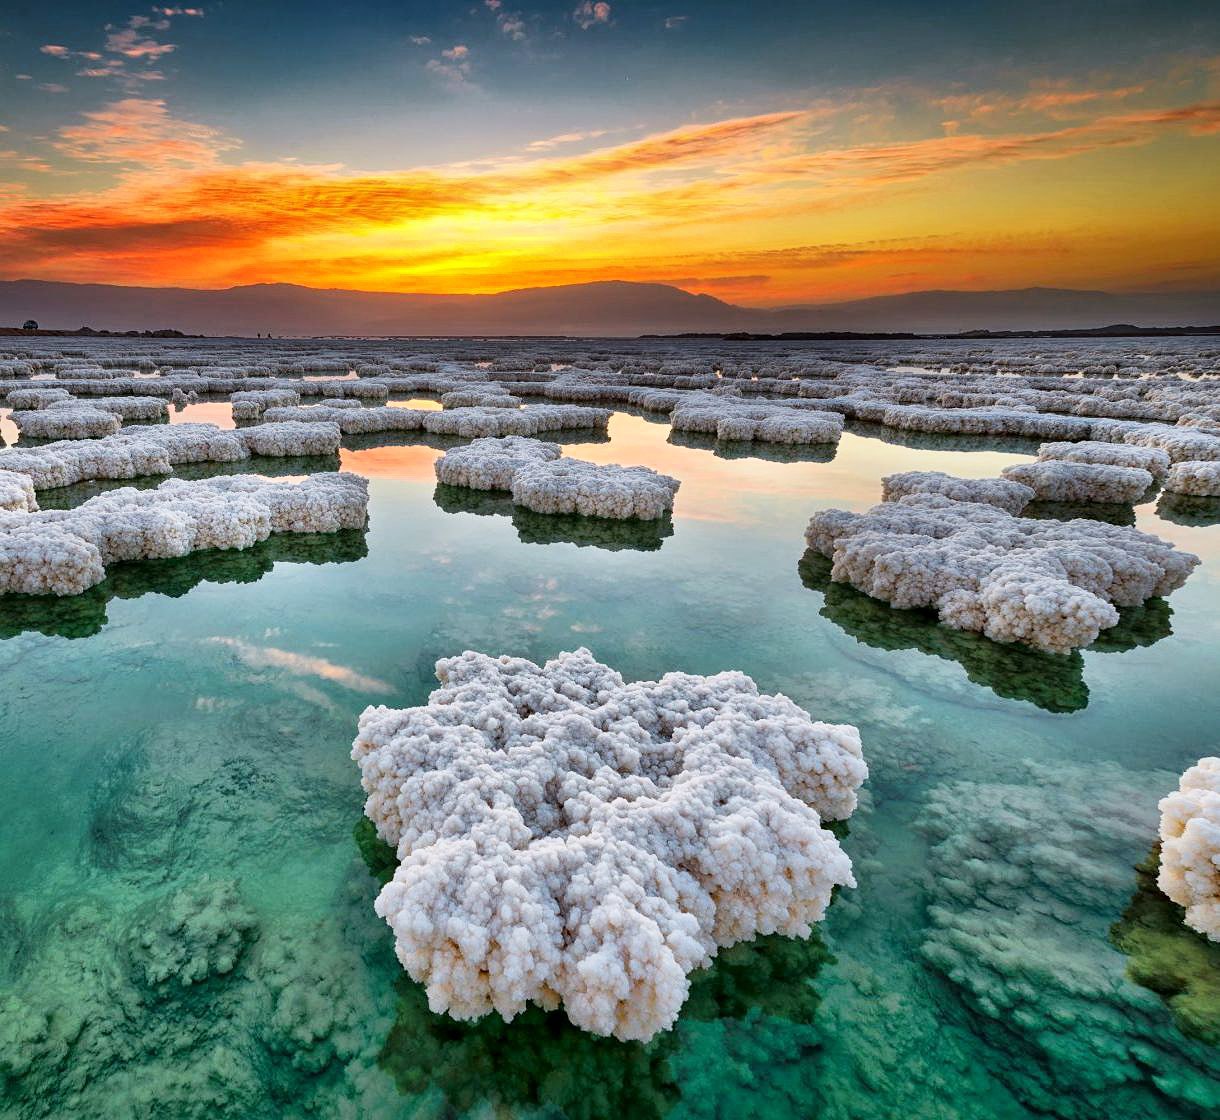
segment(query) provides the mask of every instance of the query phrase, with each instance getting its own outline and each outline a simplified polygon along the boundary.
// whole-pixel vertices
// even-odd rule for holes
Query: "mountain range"
[[[1047,288],[988,291],[922,291],[832,303],[765,309],[745,307],[664,284],[611,281],[507,291],[483,295],[419,294],[312,288],[289,284],[259,284],[215,290],[16,280],[0,282],[0,327],[36,320],[43,329],[150,330],[172,328],[191,334],[251,336],[265,332],[280,336],[370,335],[438,336],[535,335],[612,336],[684,333],[835,331],[946,333],[973,330],[1078,329],[1120,323],[1158,327],[1220,324],[1220,291],[1129,293]]]

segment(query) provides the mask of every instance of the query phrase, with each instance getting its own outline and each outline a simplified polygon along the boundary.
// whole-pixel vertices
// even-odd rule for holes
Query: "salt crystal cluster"
[[[300,405],[300,393],[294,389],[281,389],[251,390],[239,390],[230,395],[234,420],[259,420],[267,408],[276,407],[288,407]]]
[[[521,398],[508,393],[498,386],[486,386],[488,387],[452,390],[441,395],[441,403],[444,408],[477,407],[519,408],[522,404]]]
[[[38,509],[34,487],[28,475],[14,471],[0,470],[0,510],[30,512]]]
[[[805,534],[808,545],[833,561],[832,578],[900,608],[931,608],[952,628],[979,631],[996,641],[1019,641],[1050,652],[1064,652],[1091,644],[1101,631],[1118,623],[1118,606],[1134,606],[1151,597],[1166,595],[1182,585],[1200,559],[1136,529],[1083,519],[1065,522],[1019,518],[987,503],[956,501],[939,494],[916,493],[876,506],[862,514],[827,509],[814,515]]]
[[[1060,460],[1072,462],[1101,464],[1143,469],[1149,472],[1155,481],[1162,481],[1170,468],[1170,461],[1167,452],[1158,448],[1142,447],[1096,441],[1083,441],[1075,443],[1062,442],[1044,443],[1038,450],[1038,460]]]
[[[1172,466],[1165,481],[1165,490],[1198,497],[1220,497],[1220,461],[1182,461]]]
[[[464,447],[452,449],[436,461],[436,476],[441,483],[483,489],[510,490],[515,503],[535,512],[549,514],[577,514],[620,520],[656,520],[670,512],[680,481],[647,468],[599,464],[562,456],[558,444],[511,436],[502,438],[481,438]]]
[[[290,456],[306,456],[337,455],[340,451],[342,436],[339,426],[332,422],[308,423],[287,422],[283,423],[268,423],[240,429],[239,435],[251,455],[283,457]]]
[[[1182,775],[1178,790],[1159,801],[1161,856],[1158,886],[1167,897],[1185,909],[1186,925],[1220,943],[1220,758],[1206,756]]]
[[[671,412],[671,424],[674,431],[715,434],[718,439],[798,444],[834,443],[839,440],[843,427],[843,416],[832,412],[800,410],[780,404],[746,404],[740,398],[703,394],[694,402],[676,405]],[[640,397],[652,407],[648,397]]]
[[[394,931],[396,954],[409,975],[425,985],[431,1010],[470,1020],[494,1010],[509,1020],[531,1003],[563,1008],[573,1024],[597,1034],[644,1041],[672,1026],[689,990],[688,973],[708,965],[718,949],[766,932],[805,937],[822,917],[836,886],[854,886],[850,861],[822,821],[849,817],[867,773],[856,728],[816,722],[785,696],[760,694],[752,679],[733,671],[705,677],[670,672],[658,681],[629,683],[582,648],[544,663],[469,652],[437,662],[440,687],[425,706],[402,710],[371,706],[362,714],[351,757],[360,765],[366,814],[397,854],[399,865],[374,905]]]
[[[1143,468],[1056,459],[1048,459],[1005,467],[1001,474],[1004,478],[1031,487],[1041,500],[1060,502],[1089,502],[1131,504],[1139,500],[1153,485],[1153,475]]]
[[[653,520],[661,518],[672,510],[674,497],[680,485],[678,480],[644,467],[597,464],[569,457],[527,464],[516,471],[511,489],[514,502],[535,512],[549,514],[576,514],[620,520],[634,519]]]
[[[1032,488],[1019,482],[1006,479],[963,479],[940,472],[928,471],[911,471],[888,476],[882,479],[883,501],[889,502],[911,494],[939,494],[956,501],[979,502],[995,506],[1013,515],[1019,514],[1037,495]]]
[[[71,595],[80,593],[104,579],[106,566],[117,561],[178,557],[204,549],[243,549],[267,538],[273,532],[322,533],[364,526],[367,508],[367,481],[351,473],[316,474],[296,483],[278,483],[252,476],[225,477],[200,481],[169,480],[152,490],[124,488],[99,495],[72,509],[34,512],[0,512],[0,593]]]
[[[477,439],[464,446],[451,449],[436,461],[435,468],[438,481],[445,484],[483,490],[511,490],[518,470],[528,464],[559,459],[562,453],[560,445],[522,437],[509,436],[504,438],[486,437]]]
[[[60,441],[36,447],[0,448],[0,469],[27,474],[36,490],[60,487],[95,479],[125,479],[172,473],[173,465],[210,462],[231,463],[249,458],[252,454],[266,456],[332,455],[338,452],[339,434],[335,424],[268,423],[238,430],[226,430],[210,424],[190,423],[130,429],[104,438]]]
[[[11,413],[10,418],[23,436],[55,440],[93,438],[117,433],[121,426],[121,418],[110,411],[72,400],[54,403],[48,407],[32,410],[19,410]]]

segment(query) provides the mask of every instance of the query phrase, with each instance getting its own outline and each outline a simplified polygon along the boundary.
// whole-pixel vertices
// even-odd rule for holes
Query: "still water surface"
[[[1139,507],[1138,524],[1204,556],[1204,565],[1172,600],[1135,613],[1098,650],[1051,659],[953,632],[829,584],[824,563],[803,556],[803,527],[818,507],[865,508],[878,500],[882,475],[911,468],[990,477],[1023,454],[956,442],[915,448],[848,432],[836,452],[787,463],[742,455],[711,442],[671,445],[666,424],[619,412],[606,442],[574,443],[567,451],[595,461],[647,464],[683,480],[671,523],[641,528],[524,514],[499,497],[436,487],[429,445],[345,449],[341,465],[372,480],[368,533],[270,542],[251,551],[127,567],[78,601],[0,603],[4,780],[0,794],[0,1115],[18,1117],[948,1117],[1203,1117],[1220,1109],[1220,1049],[1185,1034],[1161,995],[1128,979],[1124,935],[1144,899],[1136,869],[1155,841],[1156,804],[1187,765],[1220,746],[1220,522],[1211,510]],[[645,1047],[591,1038],[542,1013],[466,1026],[434,1015],[394,961],[389,930],[371,913],[380,853],[360,827],[362,796],[348,749],[363,706],[421,704],[433,686],[433,661],[468,648],[540,659],[582,644],[630,678],[739,668],[824,719],[859,724],[873,777],[845,840],[861,887],[840,897],[810,943],[768,939],[734,949],[698,979],[677,1029]],[[1212,996],[1220,1001],[1220,964],[1192,942]],[[217,420],[205,401],[174,418]]]

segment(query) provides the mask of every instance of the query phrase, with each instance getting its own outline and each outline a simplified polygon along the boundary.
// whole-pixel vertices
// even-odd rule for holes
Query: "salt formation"
[[[501,438],[489,437],[477,439],[467,445],[449,450],[436,461],[435,468],[438,481],[445,484],[483,490],[511,490],[518,470],[528,464],[558,459],[562,453],[559,445],[522,437],[510,436]]]
[[[1169,457],[1165,450],[1096,441],[1084,441],[1076,443],[1045,443],[1038,450],[1038,460],[1061,460],[1071,462],[1101,464],[1142,469],[1148,471],[1155,481],[1162,481],[1170,467]]]
[[[1185,924],[1220,943],[1220,758],[1206,757],[1182,774],[1178,790],[1160,801],[1161,863],[1157,883],[1166,896],[1185,909]]]
[[[883,502],[893,501],[911,494],[939,494],[956,501],[979,502],[994,506],[1014,515],[1019,514],[1037,495],[1032,488],[1018,481],[1003,479],[962,479],[939,472],[925,471],[911,471],[888,476],[882,479]]]
[[[59,441],[31,448],[21,447],[0,449],[0,469],[27,474],[36,490],[56,488],[94,479],[126,479],[172,473],[174,464],[233,463],[255,456],[334,455],[339,447],[339,431],[333,423],[269,423],[239,430],[224,430],[210,424],[191,423],[157,426],[128,430],[105,438]]]
[[[596,464],[562,456],[559,445],[525,438],[511,437],[477,439],[468,445],[450,450],[435,462],[436,475],[441,484],[487,489],[511,490],[514,503],[541,514],[575,514],[620,520],[657,520],[672,510],[673,499],[680,485],[679,481],[644,467]]]
[[[582,648],[539,666],[527,660],[467,653],[437,662],[438,688],[425,706],[406,710],[370,707],[362,714],[353,750],[368,798],[364,809],[381,838],[396,848],[399,865],[377,899],[376,910],[394,930],[397,956],[412,977],[426,986],[432,1010],[471,1020],[494,1010],[509,1020],[532,1002],[552,1009],[562,1004],[573,1024],[597,1034],[645,1040],[672,1025],[689,990],[688,973],[708,965],[718,949],[766,932],[805,937],[824,913],[836,885],[854,885],[849,859],[821,822],[850,816],[866,772],[856,728],[816,722],[783,695],[761,695],[749,677],[731,671],[706,678],[679,673],[631,684]]]
[[[672,510],[674,497],[680,485],[678,480],[641,466],[628,467],[598,464],[568,457],[536,462],[517,468],[511,489],[514,502],[537,513],[554,514],[576,514],[620,520],[632,519],[651,520],[659,519]]]
[[[678,404],[671,412],[671,423],[674,431],[715,434],[719,439],[797,444],[835,443],[839,440],[843,427],[843,417],[831,412],[800,410],[780,404],[748,404],[736,397],[701,394],[695,402]]]
[[[56,401],[71,400],[71,395],[67,390],[57,387],[32,387],[16,389],[9,392],[6,399],[7,406],[15,410],[36,410],[45,408]]]
[[[482,388],[452,390],[441,395],[441,403],[444,408],[479,407],[519,408],[522,403],[521,399],[506,392],[497,386],[489,386]]]
[[[1174,465],[1170,470],[1165,482],[1165,489],[1171,492],[1199,497],[1220,497],[1220,461],[1182,461]]]
[[[414,432],[422,429],[425,413],[421,410],[398,408],[387,406],[364,407],[355,401],[331,401],[324,405],[267,407],[263,413],[263,420],[270,422],[327,422],[336,424],[343,434],[365,434],[392,431]]]
[[[26,411],[20,410],[11,413],[10,418],[23,436],[48,439],[77,439],[99,437],[117,433],[121,426],[121,418],[112,412],[73,400],[56,402],[45,408]]]
[[[470,438],[494,436],[535,436],[543,433],[564,430],[607,429],[610,413],[608,409],[566,405],[537,405],[517,410],[497,407],[476,406],[422,413],[424,427],[429,433],[452,435]]]
[[[833,561],[832,578],[900,608],[926,607],[937,611],[942,622],[957,629],[976,630],[997,641],[1020,641],[1059,654],[1092,643],[1101,631],[1118,623],[1117,606],[1132,606],[1180,588],[1200,559],[1157,538],[1127,527],[1082,519],[1066,522],[1018,518],[985,503],[956,501],[938,494],[911,494],[859,514],[824,509],[813,516],[805,535],[808,545]]]
[[[1005,467],[1001,474],[1004,478],[1033,488],[1040,500],[1062,502],[1087,502],[1131,504],[1139,500],[1153,486],[1153,475],[1143,468],[1056,459],[1048,459]]]
[[[16,471],[0,470],[0,510],[9,511],[30,512],[38,509],[34,487],[28,475]]]
[[[262,424],[239,430],[239,435],[251,455],[284,457],[292,456],[337,455],[340,451],[342,434],[338,425],[332,422],[310,423],[287,422]]]
[[[288,407],[300,405],[300,393],[294,389],[283,388],[262,390],[240,390],[232,393],[230,397],[234,420],[259,420],[267,408],[276,407]]]
[[[118,561],[175,557],[205,549],[242,549],[266,539],[273,532],[328,532],[364,526],[367,506],[367,482],[354,474],[314,474],[297,483],[277,483],[251,476],[225,477],[193,482],[172,479],[151,490],[120,489],[94,497],[71,509],[34,512],[0,511],[0,593],[74,595],[105,579],[105,566]]]

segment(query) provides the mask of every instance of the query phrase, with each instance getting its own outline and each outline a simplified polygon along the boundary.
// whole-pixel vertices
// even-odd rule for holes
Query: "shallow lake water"
[[[341,466],[371,479],[369,530],[330,538],[281,538],[247,551],[119,567],[100,588],[70,601],[0,601],[4,781],[0,788],[0,1115],[19,1117],[959,1117],[1204,1117],[1220,1110],[1220,1049],[1186,1033],[1164,996],[1130,979],[1122,929],[1145,884],[1135,869],[1155,843],[1156,805],[1185,767],[1220,748],[1220,530],[1206,511],[1139,506],[1137,523],[1204,557],[1204,564],[1168,603],[1151,602],[1085,654],[1052,658],[951,631],[829,583],[825,563],[804,555],[803,528],[816,508],[864,508],[879,500],[882,475],[912,468],[990,477],[1023,454],[947,440],[914,447],[849,430],[836,451],[782,462],[710,442],[669,443],[667,424],[620,411],[606,440],[566,448],[587,460],[650,465],[683,480],[671,522],[645,528],[524,514],[501,497],[436,487],[436,447],[392,445],[343,451]],[[810,942],[766,938],[730,951],[696,981],[678,1027],[645,1047],[582,1035],[557,1014],[464,1025],[434,1014],[393,958],[390,930],[372,913],[381,853],[361,826],[362,789],[347,753],[364,706],[420,704],[434,685],[434,660],[469,648],[541,659],[583,644],[630,679],[738,668],[824,719],[859,725],[872,775],[844,838],[860,887],[840,895]],[[216,420],[205,401],[174,418]]]

